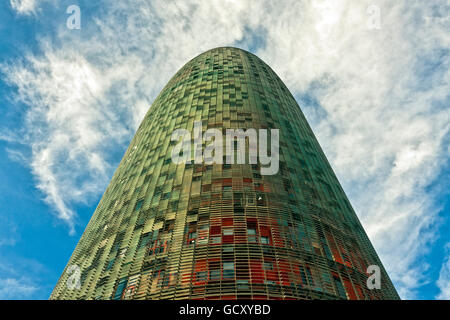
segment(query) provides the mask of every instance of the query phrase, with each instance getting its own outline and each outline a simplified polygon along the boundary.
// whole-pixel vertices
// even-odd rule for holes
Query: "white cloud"
[[[3,246],[13,246],[16,244],[20,237],[17,231],[17,226],[13,223],[7,219],[3,217],[0,217],[0,248]]]
[[[302,105],[326,153],[390,274],[398,286],[403,297],[414,297],[414,289],[425,282],[427,264],[420,261],[436,234],[438,211],[433,202],[433,196],[424,190],[437,176],[447,158],[443,140],[449,129],[448,95],[450,91],[448,17],[445,0],[431,3],[403,1],[375,1],[381,9],[381,30],[369,30],[367,8],[373,1],[292,1],[281,4],[268,1],[205,1],[201,2],[133,1],[109,2],[104,7],[106,14],[95,21],[83,21],[82,37],[63,27],[59,33],[58,46],[43,42],[43,55],[29,55],[24,62],[4,69],[9,81],[18,87],[18,99],[30,105],[23,133],[32,149],[31,165],[38,186],[61,219],[73,228],[76,218],[71,206],[102,193],[113,170],[108,155],[110,151],[126,145],[150,104],[177,69],[199,53],[214,47],[232,44],[248,38],[246,32],[257,30],[265,33],[265,44],[255,52],[277,72],[293,93],[300,97],[306,93],[315,98],[323,109],[321,113],[307,105]]]
[[[49,271],[42,264],[35,260],[26,258],[19,257],[13,254],[9,254],[7,257],[1,254],[0,257],[0,300],[23,299],[31,299],[37,296],[42,296],[43,291],[48,289],[54,285],[51,283],[46,283],[47,277]]]
[[[19,15],[26,16],[35,16],[42,11],[42,5],[45,3],[49,3],[54,4],[57,2],[54,0],[10,0],[10,5],[13,10]]]
[[[436,299],[446,300],[450,300],[450,243],[448,244],[447,245],[447,255],[441,267],[441,268],[438,281],[437,280],[437,285],[440,290],[440,292],[436,297]]]
[[[36,12],[37,4],[38,0],[10,0],[10,4],[11,6],[18,14],[27,15],[35,14]]]
[[[103,97],[111,84],[105,81],[101,72],[80,55],[67,52],[54,53],[48,48],[44,57],[28,57],[26,66],[22,64],[4,69],[10,76],[10,81],[14,82],[18,89],[18,99],[30,105],[26,118],[24,140],[30,144],[32,152],[31,169],[37,181],[37,186],[45,195],[45,200],[55,208],[58,213],[58,217],[66,222],[73,231],[74,225],[74,213],[67,205],[71,202],[83,202],[90,195],[97,195],[107,180],[110,168],[105,159],[107,146],[120,143],[122,137],[130,134],[119,121],[119,112],[115,112],[113,107],[108,107],[108,101]]]
[[[38,288],[31,284],[29,280],[25,278],[15,279],[17,278],[6,278],[4,279],[0,279],[0,299],[4,300],[17,299],[26,299],[38,289]]]

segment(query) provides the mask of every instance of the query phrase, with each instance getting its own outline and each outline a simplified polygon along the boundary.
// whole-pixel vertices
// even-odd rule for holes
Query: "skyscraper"
[[[397,299],[398,295],[371,244],[296,101],[274,71],[256,56],[240,49],[225,47],[208,51],[196,57],[179,70],[158,96],[139,127],[52,294],[51,299]],[[209,164],[205,162],[173,163],[172,152],[178,142],[171,137],[176,128],[193,132],[201,124],[200,134],[212,128],[224,133],[229,129],[279,130],[279,159],[275,174],[261,174],[265,164],[251,162],[237,163],[234,158],[223,156],[224,162]],[[380,288],[367,288],[368,266],[380,267]],[[247,156],[253,154],[247,137],[245,152]],[[208,144],[201,140],[196,146],[204,149]],[[195,160],[194,147],[187,160]],[[190,137],[186,144],[196,144]]]

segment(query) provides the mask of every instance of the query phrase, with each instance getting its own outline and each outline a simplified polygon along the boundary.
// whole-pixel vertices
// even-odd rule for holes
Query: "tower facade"
[[[224,47],[208,51],[196,57],[179,70],[158,96],[139,127],[52,294],[50,299],[395,299],[399,297],[296,101],[274,71],[255,55],[240,49]],[[172,153],[178,142],[171,137],[176,128],[194,132],[200,122],[202,134],[213,128],[225,133],[226,129],[261,130],[279,129],[279,149],[276,170],[273,174],[261,174],[264,166],[260,161],[239,163],[232,156],[221,163],[192,162],[174,163]],[[367,288],[368,267],[375,265],[380,269],[379,288]],[[246,138],[244,151],[248,159],[253,149]],[[188,160],[195,159],[194,146]],[[204,147],[209,144],[201,141],[197,146]]]

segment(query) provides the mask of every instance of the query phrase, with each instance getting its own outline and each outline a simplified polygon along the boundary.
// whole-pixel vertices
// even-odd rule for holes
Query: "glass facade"
[[[236,48],[224,47],[208,51],[193,59],[179,70],[158,96],[139,127],[52,294],[50,299],[399,299],[391,282],[297,103],[286,87],[270,67],[253,54]],[[261,164],[175,164],[170,157],[175,143],[171,139],[172,131],[181,128],[193,132],[194,122],[201,122],[204,131],[210,128],[225,129],[279,129],[279,172],[273,175],[261,175]],[[378,265],[381,269],[381,288],[369,290],[366,283],[368,276],[366,272],[369,265]],[[76,273],[70,273],[69,267],[74,265],[79,268],[80,287],[74,288],[67,284]]]

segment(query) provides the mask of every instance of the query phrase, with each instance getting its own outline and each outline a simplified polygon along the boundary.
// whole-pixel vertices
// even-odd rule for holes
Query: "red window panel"
[[[365,270],[362,270],[362,268],[358,260],[358,258],[356,254],[354,253],[356,252],[350,252],[351,257],[351,261],[354,267],[355,268],[362,273],[365,273]]]
[[[252,283],[264,283],[264,274],[262,264],[260,261],[250,261],[250,270],[251,270],[250,274],[252,281]]]
[[[192,274],[190,273],[186,273],[182,275],[181,280],[181,281],[183,285],[187,285],[191,282],[192,276]]]
[[[223,179],[222,180],[222,185],[225,186],[232,186],[232,179],[230,178],[225,178]]]
[[[273,231],[272,240],[270,241],[273,246],[278,247],[285,247],[285,242],[282,236],[281,236],[279,232],[274,232]]]
[[[334,257],[336,262],[343,264],[343,261],[338,251],[337,252],[337,247],[336,249],[335,247],[331,249],[333,256]]]
[[[263,284],[265,280],[264,274],[262,273],[257,273],[253,274],[252,272],[251,277],[251,282],[255,284]]]
[[[280,230],[277,224],[272,224],[271,231],[272,235],[274,239],[277,238],[281,238],[281,235]]]
[[[234,236],[232,235],[223,235],[223,243],[230,244],[230,243],[234,243]]]
[[[203,260],[199,260],[195,261],[194,270],[197,271],[206,270],[207,268],[206,269],[207,264],[207,260],[205,259],[201,259]]]
[[[351,301],[352,300],[357,300],[357,297],[350,281],[345,279],[344,280],[344,286],[347,293]]]
[[[260,231],[260,235],[262,236],[266,236],[270,237],[271,234],[270,229],[268,226],[260,226],[259,231]]]
[[[357,284],[355,284],[356,291],[360,300],[364,300],[364,296],[363,291],[359,285]]]
[[[233,218],[223,218],[222,221],[222,225],[225,226],[233,226]]]
[[[346,249],[339,245],[338,246],[338,247],[341,253],[341,255],[344,261],[344,264],[350,268],[352,268],[352,266],[349,258],[346,252]]]
[[[278,272],[281,278],[281,283],[284,285],[289,286],[290,284],[290,280],[289,274],[291,273],[291,269],[290,265],[287,261],[281,260],[278,263]]]
[[[279,283],[278,273],[275,268],[274,270],[266,270],[265,275],[267,280],[272,281],[278,283]]]
[[[221,233],[221,226],[211,226],[210,229],[210,234],[212,235],[216,235],[216,234],[220,235]]]
[[[326,233],[326,237],[330,246],[331,251],[335,261],[340,263],[343,264],[343,260],[337,248],[337,246],[335,242],[333,237],[330,234]]]

